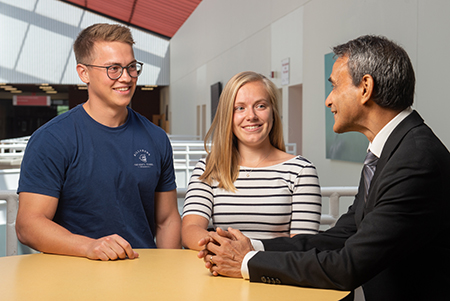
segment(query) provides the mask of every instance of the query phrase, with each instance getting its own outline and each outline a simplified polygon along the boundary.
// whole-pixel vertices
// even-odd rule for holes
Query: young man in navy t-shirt
[[[91,259],[110,260],[139,257],[133,248],[180,248],[180,216],[177,209],[176,188],[171,144],[164,131],[128,107],[136,87],[137,78],[142,69],[142,64],[135,59],[132,46],[134,42],[130,30],[122,25],[96,24],[82,30],[74,44],[78,76],[88,87],[89,98],[86,102],[55,118],[37,130],[30,139],[23,160],[19,185],[19,208],[16,223],[16,229],[19,241],[41,252],[87,257]]]

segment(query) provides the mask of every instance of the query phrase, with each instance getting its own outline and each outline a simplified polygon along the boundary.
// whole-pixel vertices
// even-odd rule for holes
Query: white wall
[[[442,0],[437,0],[429,1],[421,0],[418,4],[418,20],[417,41],[415,46],[417,49],[416,79],[418,83],[416,90],[416,106],[425,120],[432,128],[449,149],[450,145],[450,121],[447,115],[450,110],[450,103],[448,90],[450,75],[450,59],[449,61],[450,37],[448,30],[450,27],[450,19],[448,18],[450,11],[450,1]]]
[[[280,2],[269,0],[222,1],[218,0],[203,0],[190,17],[170,41],[171,57],[170,91],[171,97],[171,134],[196,135],[196,106],[204,104],[208,106],[207,114],[208,128],[210,123],[210,86],[219,81],[224,85],[235,74],[241,71],[250,70],[269,76],[271,71],[280,70],[281,66],[281,59],[291,56],[291,52],[301,52],[301,39],[291,39],[291,34],[301,34],[298,27],[302,24],[297,20],[290,26],[277,25],[276,21],[282,21],[282,17],[288,15],[287,23],[296,18],[290,14],[306,0],[299,1],[287,0]],[[303,71],[299,67],[293,75],[293,79],[300,81]],[[283,37],[277,33],[287,29]],[[277,39],[272,39],[274,32]],[[285,52],[279,50],[284,48]]]
[[[449,27],[450,0],[312,0],[308,1],[278,0],[203,0],[188,20],[171,40],[171,75],[170,92],[171,134],[181,134],[196,135],[196,106],[205,103],[210,111],[210,85],[218,81],[225,84],[232,75],[242,70],[253,70],[269,76],[271,71],[275,71],[278,76],[272,80],[283,90],[283,121],[286,137],[289,129],[289,87],[302,84],[302,154],[316,164],[322,186],[357,186],[362,164],[325,159],[325,110],[324,55],[331,52],[331,47],[365,34],[375,34],[384,35],[402,45],[409,54],[415,68],[417,81],[415,106],[424,118],[446,145],[450,146],[450,134],[447,130],[449,123],[444,115],[450,110],[450,101],[446,98],[450,64],[446,54],[450,48]],[[289,86],[281,86],[279,74],[283,58],[290,58],[291,73]]]

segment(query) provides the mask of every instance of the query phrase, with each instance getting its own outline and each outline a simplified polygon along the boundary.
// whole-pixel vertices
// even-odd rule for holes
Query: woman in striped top
[[[241,72],[229,80],[220,97],[216,115],[205,139],[205,145],[208,155],[206,159],[201,159],[196,166],[191,177],[185,200],[182,225],[182,240],[185,247],[199,250],[198,241],[206,236],[209,223],[214,227],[226,229],[230,227],[238,229],[250,238],[259,239],[267,239],[282,236],[290,236],[300,233],[316,234],[319,228],[321,209],[321,196],[317,173],[313,164],[303,157],[291,155],[285,152],[281,120],[278,111],[278,90],[272,82],[262,75],[252,72]],[[207,147],[210,140],[211,148]]]

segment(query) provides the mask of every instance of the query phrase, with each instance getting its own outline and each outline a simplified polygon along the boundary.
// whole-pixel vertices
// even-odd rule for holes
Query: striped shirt
[[[205,169],[205,159],[201,159],[197,164],[192,174],[186,195],[183,213],[183,217],[187,215],[194,214],[202,216],[209,220],[215,228],[220,226],[223,230],[232,227],[238,229],[245,235],[253,239],[267,239],[301,233],[316,234],[319,228],[321,211],[321,196],[317,173],[314,165],[303,157],[298,156],[285,162],[269,167],[254,168],[250,172],[241,166],[238,178],[235,183],[236,192],[231,192],[218,187],[216,181],[209,185],[198,179]]]

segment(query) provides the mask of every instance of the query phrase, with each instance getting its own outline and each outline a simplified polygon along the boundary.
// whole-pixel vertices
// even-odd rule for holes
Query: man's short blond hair
[[[77,63],[91,63],[93,59],[93,52],[95,42],[121,42],[129,44],[131,46],[133,46],[134,42],[131,32],[129,28],[122,25],[117,24],[113,24],[99,23],[90,26],[81,31],[78,36],[73,46],[74,51]]]

